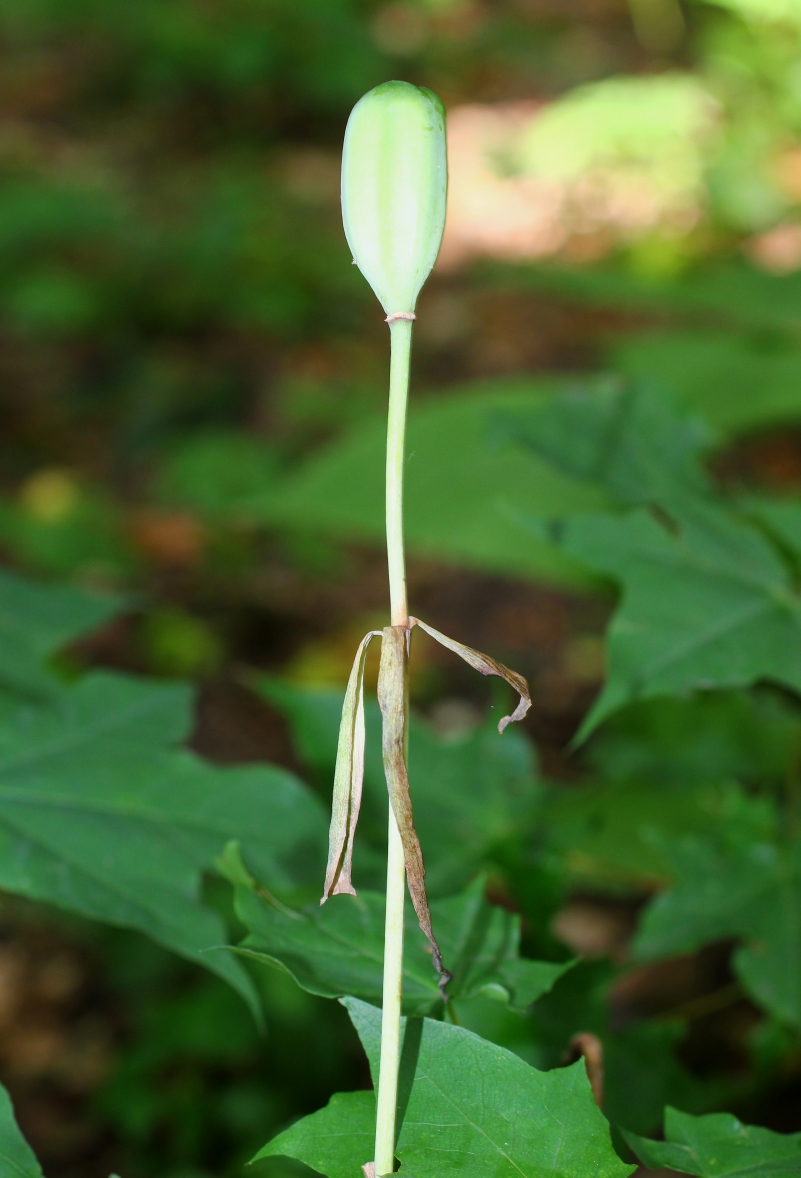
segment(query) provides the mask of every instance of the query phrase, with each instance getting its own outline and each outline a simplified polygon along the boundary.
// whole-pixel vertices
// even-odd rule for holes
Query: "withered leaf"
[[[424,881],[425,872],[421,848],[414,824],[405,754],[405,717],[406,709],[405,690],[408,630],[404,625],[384,628],[378,683],[378,700],[382,715],[382,745],[384,766],[390,801],[402,840],[409,890],[421,929],[431,944],[434,964],[442,979],[440,985],[444,986],[451,977],[443,966],[441,953],[433,931]]]
[[[416,618],[410,618],[411,626],[417,625],[438,642],[458,655],[472,667],[484,675],[498,676],[506,681],[520,695],[520,701],[511,715],[503,717],[498,724],[498,729],[501,734],[509,723],[523,719],[531,705],[530,693],[526,679],[499,662],[480,652],[448,637],[429,625]]]
[[[339,734],[332,800],[332,810],[329,834],[329,851],[322,903],[332,895],[345,893],[357,895],[351,879],[354,836],[360,810],[364,770],[365,725],[364,720],[364,670],[367,648],[373,636],[380,635],[380,631],[371,631],[364,638],[358,648],[349,679],[343,705]]]

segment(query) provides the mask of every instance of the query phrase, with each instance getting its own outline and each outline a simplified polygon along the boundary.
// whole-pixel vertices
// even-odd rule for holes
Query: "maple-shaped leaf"
[[[801,1133],[780,1134],[761,1127],[746,1125],[729,1113],[717,1113],[700,1116],[693,1116],[669,1107],[665,1109],[664,1141],[653,1141],[623,1130],[625,1139],[642,1163],[653,1170],[666,1168],[702,1178],[776,1178],[796,1178],[801,1172]]]
[[[443,1174],[457,1173],[467,1178],[624,1178],[634,1169],[620,1161],[612,1146],[608,1124],[593,1099],[583,1061],[548,1072],[538,1072],[514,1054],[450,1023],[412,1018],[404,1020],[400,1070],[397,1154],[404,1174],[417,1178],[442,1178]],[[256,1157],[285,1155],[301,1161],[330,1178],[361,1178],[361,1166],[372,1159],[375,1110],[373,1093],[358,1092],[335,1095],[326,1108],[303,1119],[267,1144]],[[343,1001],[365,1047],[375,1081],[380,1051],[381,1011],[352,997]]]
[[[57,681],[46,666],[46,660],[61,647],[103,624],[125,607],[121,599],[98,595],[68,586],[51,586],[0,570],[0,688],[37,695],[47,694],[57,686]]]
[[[622,516],[586,517],[566,526],[563,541],[567,550],[621,583],[622,598],[607,633],[607,681],[578,735],[582,739],[615,709],[634,700],[660,695],[683,694],[699,689],[740,687],[771,679],[801,691],[801,601],[794,589],[789,571],[763,535],[716,508],[706,506],[672,525],[641,509]]]
[[[237,916],[251,932],[239,948],[245,955],[284,967],[306,991],[328,997],[351,995],[381,1005],[385,902],[384,895],[360,889],[358,896],[340,895],[300,912],[276,902],[251,879],[250,886],[239,884],[236,894]],[[452,976],[446,991],[449,1002],[484,994],[509,1003],[515,1009],[523,1009],[547,991],[574,962],[557,963],[527,960],[519,956],[520,918],[484,900],[484,880],[478,880],[461,895],[431,904],[431,915],[445,963]],[[407,905],[404,947],[403,1008],[409,1014],[431,1014],[442,1009],[442,998],[430,948],[411,907]]]
[[[646,910],[634,943],[635,956],[641,960],[691,952],[709,942],[736,937],[742,941],[733,956],[734,970],[754,1000],[784,1022],[801,1025],[801,925],[797,919],[801,903],[801,847],[778,840],[771,826],[770,815],[759,803],[743,801],[740,813],[730,813],[716,833],[663,842],[659,849],[670,864],[675,885],[654,900]]]
[[[321,805],[307,788],[285,771],[267,766],[219,768],[178,747],[190,735],[192,720],[192,691],[184,685],[156,683],[115,674],[91,674],[72,686],[58,687],[42,702],[21,702],[0,714],[0,888],[57,905],[90,918],[139,930],[193,961],[221,974],[253,1002],[253,988],[244,969],[223,946],[227,938],[221,919],[199,902],[200,879],[230,839],[240,838],[253,866],[271,887],[282,891],[313,882],[325,855],[326,821]]]
[[[583,723],[576,739],[581,741],[616,709],[635,700],[711,688],[748,686],[760,680],[774,680],[801,691],[801,600],[795,589],[792,572],[778,545],[715,492],[700,464],[703,434],[648,388],[634,387],[560,397],[528,417],[505,422],[504,430],[570,474],[606,488],[624,510],[617,514],[581,516],[554,522],[529,520],[533,534],[557,540],[568,554],[619,583],[622,598],[607,632],[607,679],[602,692]]]

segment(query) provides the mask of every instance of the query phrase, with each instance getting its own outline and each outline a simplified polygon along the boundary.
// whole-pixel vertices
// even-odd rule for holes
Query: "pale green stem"
[[[394,1161],[402,996],[404,909],[406,881],[403,848],[394,815],[390,807],[388,848],[381,1049],[377,1104],[375,1155],[375,1175],[392,1175],[394,1168]]]
[[[391,806],[389,816],[381,1051],[377,1101],[375,1171],[377,1177],[392,1174],[394,1165],[402,992],[404,910],[406,883],[403,847]],[[403,529],[403,483],[405,434],[412,328],[412,321],[400,320],[390,324],[391,352],[386,475],[386,520],[388,561],[392,625],[408,625],[408,616]]]
[[[386,523],[388,562],[392,625],[408,625],[408,613],[403,528],[403,499],[404,453],[412,330],[412,321],[398,320],[390,324],[391,340],[391,354],[386,469]]]

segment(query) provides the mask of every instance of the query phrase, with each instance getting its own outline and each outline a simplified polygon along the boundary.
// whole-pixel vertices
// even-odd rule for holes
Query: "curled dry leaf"
[[[349,679],[343,705],[338,744],[332,800],[332,811],[329,835],[329,852],[322,904],[329,896],[344,893],[357,895],[351,879],[354,837],[361,803],[364,768],[365,727],[364,718],[364,671],[367,647],[374,636],[380,635],[381,631],[370,631],[359,645]]]
[[[379,634],[383,639],[378,684],[378,699],[382,715],[383,759],[390,801],[402,840],[409,890],[421,929],[431,944],[434,965],[440,976],[440,986],[443,991],[451,976],[443,965],[441,953],[433,931],[424,880],[425,873],[421,848],[414,824],[405,751],[406,720],[405,675],[411,626],[418,625],[439,643],[457,654],[481,674],[501,677],[519,693],[520,701],[513,713],[500,721],[498,727],[501,734],[510,722],[522,719],[530,707],[530,695],[526,679],[489,657],[446,636],[418,619],[411,618],[409,627],[397,626],[367,633],[357,650],[343,705],[333,791],[328,862],[322,904],[331,895],[345,893],[356,895],[352,880],[353,844],[362,796],[365,733],[363,692],[366,651],[371,639]]]
[[[503,717],[498,724],[498,729],[501,734],[509,723],[523,719],[531,705],[529,687],[525,678],[488,656],[448,637],[429,625],[415,618],[410,618],[410,626],[417,625],[438,642],[458,655],[472,667],[484,675],[498,676],[510,684],[520,697],[519,703],[511,715]]]
[[[421,929],[431,944],[435,968],[440,975],[440,987],[443,991],[451,975],[444,969],[441,953],[434,935],[424,881],[425,873],[421,848],[414,825],[405,752],[405,666],[408,655],[409,630],[404,625],[384,628],[378,683],[378,699],[382,715],[382,742],[384,766],[390,800],[402,841],[409,890]]]

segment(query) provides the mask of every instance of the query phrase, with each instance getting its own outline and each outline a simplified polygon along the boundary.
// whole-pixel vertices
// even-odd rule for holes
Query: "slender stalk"
[[[412,329],[412,322],[408,320],[396,320],[390,325],[391,349],[386,468],[386,524],[391,616],[391,625],[408,625],[408,614],[403,527],[403,497],[404,455]]]
[[[391,1175],[394,1169],[402,987],[404,912],[406,883],[403,847],[391,805],[389,815],[381,1052],[377,1102],[375,1161],[375,1176]],[[386,518],[388,562],[392,626],[408,625],[408,610],[403,532],[403,479],[405,433],[412,331],[412,321],[398,320],[390,324],[391,350],[386,475]],[[408,698],[408,682],[404,682],[405,694]]]
[[[375,1156],[375,1175],[391,1175],[394,1168],[394,1157],[400,1040],[405,886],[405,873],[403,849],[394,815],[390,807],[386,907],[381,1050],[377,1104]]]

